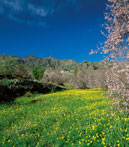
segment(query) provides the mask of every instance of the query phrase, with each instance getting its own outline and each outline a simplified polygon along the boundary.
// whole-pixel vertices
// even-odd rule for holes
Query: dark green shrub
[[[33,67],[32,70],[32,74],[33,78],[37,80],[41,80],[44,74],[44,70],[45,71],[42,67],[38,66],[40,67]]]

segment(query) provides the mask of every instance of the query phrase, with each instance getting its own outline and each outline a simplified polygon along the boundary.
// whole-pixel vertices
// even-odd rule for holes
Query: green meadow
[[[42,95],[35,95],[31,97],[22,97],[18,98],[10,104],[0,104],[0,146],[3,147],[51,147],[74,146],[80,146],[101,147],[129,147],[129,119],[127,115],[122,112],[114,112],[111,108],[111,102],[106,97],[105,93],[99,89],[90,89],[88,90],[70,90]]]

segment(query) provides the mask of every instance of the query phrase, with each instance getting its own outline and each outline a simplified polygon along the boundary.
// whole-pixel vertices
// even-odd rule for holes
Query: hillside
[[[8,60],[8,58],[10,58],[15,61],[16,64],[22,64],[27,67],[31,67],[30,68],[34,66],[41,66],[46,69],[47,68],[55,69],[59,69],[70,70],[78,68],[79,69],[97,68],[99,68],[101,66],[100,62],[92,62],[84,61],[81,63],[78,62],[70,59],[65,59],[59,60],[52,57],[44,58],[40,58],[33,56],[28,56],[23,58],[15,56],[12,56],[0,55],[0,61]]]
[[[112,113],[110,107],[111,103],[105,97],[104,92],[98,89],[88,90],[72,90],[54,93],[43,95],[36,95],[32,97],[25,97],[17,98],[12,105],[0,105],[0,147],[18,147],[20,146],[25,147],[29,146],[34,147],[72,147],[70,146],[79,147],[88,147],[86,146],[95,147],[114,147],[128,147],[129,133],[128,129],[129,127],[129,120],[128,116],[123,114],[117,113]]]

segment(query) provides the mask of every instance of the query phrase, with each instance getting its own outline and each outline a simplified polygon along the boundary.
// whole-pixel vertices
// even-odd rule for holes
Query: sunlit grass
[[[128,146],[129,138],[129,117],[125,114],[112,113],[110,108],[111,104],[105,97],[104,92],[99,89],[90,89],[88,90],[71,90],[43,95],[37,95],[34,97],[29,98],[25,97],[22,97],[15,100],[14,104],[6,105],[1,105],[0,108],[0,146],[6,147],[19,147],[17,146],[25,147],[29,146],[33,147],[54,146],[92,146],[96,147],[111,146]]]

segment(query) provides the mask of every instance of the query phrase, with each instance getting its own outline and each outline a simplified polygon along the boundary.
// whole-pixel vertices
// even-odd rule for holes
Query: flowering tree
[[[107,5],[108,13],[105,13],[105,19],[107,20],[104,26],[104,27],[107,31],[107,34],[102,33],[106,36],[107,40],[104,42],[104,46],[101,48],[103,53],[106,54],[108,54],[110,58],[121,61],[122,60],[124,60],[129,59],[129,0],[108,0],[109,4]]]
[[[118,62],[120,63],[114,63],[112,68],[106,72],[106,78],[107,76],[106,80],[108,87],[109,90],[108,91],[110,95],[114,102],[112,103],[115,105],[117,105],[124,109],[124,110],[129,111],[129,64],[127,63],[122,63]]]
[[[129,111],[129,68],[128,64],[129,56],[129,0],[107,0],[109,1],[109,5],[107,5],[107,8],[109,12],[105,14],[105,18],[107,21],[107,23],[105,25],[105,29],[107,30],[108,34],[106,35],[107,39],[104,43],[104,46],[102,47],[102,51],[104,54],[106,53],[110,56],[108,57],[117,61],[126,61],[122,63],[115,62],[113,67],[107,75],[107,81],[110,94],[114,99],[114,104],[116,104],[125,108],[125,110]]]
[[[114,60],[114,64],[112,68],[107,70],[107,79],[106,79],[109,90],[109,93],[112,98],[114,98],[114,104],[116,104],[123,107],[124,108],[129,112],[129,0],[108,0],[107,9],[107,13],[105,13],[106,24],[105,22],[104,27],[105,28],[107,33],[102,32],[103,34],[106,38],[106,40],[98,50],[101,50],[103,54],[106,54],[106,59],[110,60],[110,59]],[[94,53],[96,53],[96,51],[91,50],[91,54]]]

